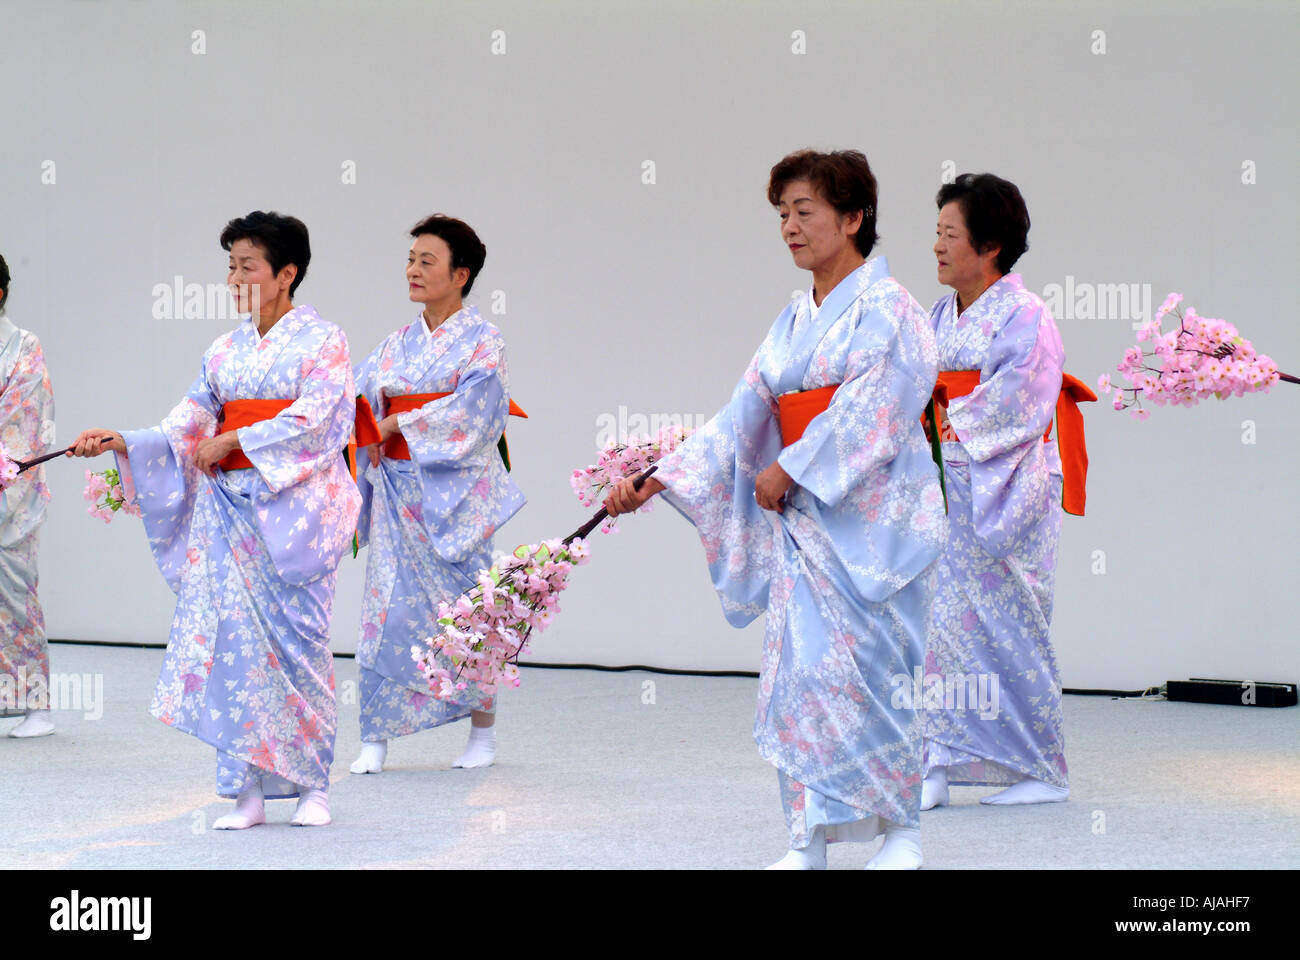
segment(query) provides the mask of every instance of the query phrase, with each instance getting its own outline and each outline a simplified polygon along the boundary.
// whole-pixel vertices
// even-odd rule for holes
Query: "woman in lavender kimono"
[[[524,497],[509,476],[499,449],[510,405],[503,337],[496,327],[463,302],[485,260],[486,249],[473,230],[462,221],[437,214],[414,226],[406,273],[410,300],[425,305],[416,319],[388,336],[356,371],[357,387],[376,413],[384,445],[369,447],[370,468],[358,479],[364,502],[357,535],[370,545],[357,654],[360,671],[362,752],[351,768],[353,773],[381,772],[389,739],[470,716],[469,745],[452,767],[490,766],[495,756],[494,696],[472,688],[458,701],[438,699],[412,657],[412,648],[438,632],[437,603],[452,600],[474,584],[478,571],[491,565],[493,533],[525,504]]]
[[[37,594],[39,532],[50,496],[45,482],[43,465],[24,471],[0,495],[0,716],[25,716],[7,735],[11,737],[39,737],[55,732],[50,716],[48,656],[43,613]],[[11,458],[29,459],[45,452],[54,442],[54,403],[41,347],[36,335],[15,326],[4,311],[11,283],[7,263],[0,256],[0,442]]]
[[[217,747],[217,793],[237,800],[235,811],[214,822],[216,829],[240,829],[265,822],[263,799],[299,797],[292,824],[325,826],[330,820],[327,792],[336,731],[333,663],[328,643],[337,565],[353,535],[360,499],[342,453],[354,428],[355,396],[347,341],[341,329],[322,320],[312,307],[290,302],[311,258],[307,230],[298,219],[258,211],[227,224],[220,241],[230,254],[229,283],[247,320],[212,343],[188,392],[158,427],[121,433],[105,430],[85,431],[72,452],[83,457],[114,450],[127,495],[139,506],[156,562],[178,597],[170,637],[151,711],[157,719]]]
[[[786,157],[771,170],[768,199],[780,213],[782,235],[797,266],[812,272],[812,287],[781,312],[724,409],[667,457],[638,493],[627,480],[617,486],[606,504],[614,515],[635,509],[658,491],[696,526],[725,615],[737,627],[767,612],[754,733],[761,755],[776,766],[791,846],[776,868],[824,869],[826,841],[886,839],[869,868],[919,868],[920,724],[906,684],[922,662],[933,589],[933,568],[945,538],[942,493],[919,418],[932,392],[937,365],[933,338],[923,310],[891,275],[883,257],[866,260],[876,241],[876,184],[865,157],[855,150],[827,154],[805,151]],[[808,403],[803,415],[814,414],[800,436],[795,407]]]
[[[1028,212],[1016,185],[990,174],[965,174],[938,192],[938,279],[955,290],[931,308],[941,371],[971,371],[965,384],[950,391],[945,421],[939,424],[949,510],[950,539],[940,565],[926,674],[943,678],[944,703],[926,703],[924,809],[948,803],[948,785],[1000,785],[1008,788],[980,800],[988,805],[1061,801],[1068,796],[1058,669],[1049,637],[1057,547],[1062,513],[1062,474],[1056,439],[1045,442],[1062,388],[1064,349],[1052,315],[1010,268],[1027,248]],[[979,706],[972,702],[977,689],[990,690]],[[939,380],[959,383],[963,377],[941,372]]]

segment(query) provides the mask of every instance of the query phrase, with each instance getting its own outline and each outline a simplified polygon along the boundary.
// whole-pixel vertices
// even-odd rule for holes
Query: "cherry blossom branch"
[[[1102,375],[1097,382],[1101,393],[1115,392],[1112,406],[1117,410],[1130,409],[1141,420],[1150,415],[1142,406],[1142,397],[1157,405],[1169,404],[1191,406],[1212,396],[1221,399],[1250,392],[1265,392],[1279,380],[1300,384],[1300,379],[1278,371],[1271,358],[1257,354],[1249,341],[1244,339],[1230,322],[1198,316],[1193,308],[1176,309],[1183,296],[1170,293],[1153,320],[1142,326],[1137,335],[1138,345],[1129,348],[1116,369],[1129,381],[1129,385],[1112,384],[1110,375]],[[1164,317],[1172,311],[1178,320],[1178,327],[1166,333],[1160,331]],[[1151,341],[1151,350],[1143,350],[1143,341]]]

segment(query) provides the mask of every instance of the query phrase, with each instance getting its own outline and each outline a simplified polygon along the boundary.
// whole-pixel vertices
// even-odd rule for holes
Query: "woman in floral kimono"
[[[1056,437],[1048,436],[1062,393],[1064,355],[1060,334],[1042,299],[1024,287],[1019,274],[1008,272],[1027,247],[1029,215],[1017,186],[990,174],[964,174],[938,191],[937,278],[955,291],[936,302],[930,314],[939,349],[940,390],[947,398],[946,416],[938,421],[949,508],[950,539],[940,564],[926,673],[944,678],[945,703],[928,704],[925,713],[925,779],[922,809],[948,803],[948,785],[1002,785],[1005,789],[980,801],[989,805],[1063,801],[1068,795],[1058,670],[1049,635],[1063,492],[1062,462]],[[996,692],[996,710],[984,711],[947,693],[967,691],[982,683]],[[1086,387],[1076,398],[1090,399]]]
[[[37,737],[54,733],[49,707],[49,669],[43,612],[37,595],[39,534],[50,496],[41,465],[20,473],[0,494],[0,716],[25,716],[7,735],[11,737]],[[54,404],[41,346],[34,333],[17,328],[5,313],[11,277],[5,260],[0,256],[0,442],[9,456],[23,461],[43,454],[54,442]]]
[[[638,493],[627,480],[616,487],[606,504],[614,515],[635,509],[659,492],[696,526],[726,618],[738,627],[767,612],[754,733],[761,755],[777,767],[791,850],[774,868],[824,869],[826,841],[886,839],[869,868],[917,868],[921,863],[919,812],[921,769],[920,722],[910,696],[897,696],[899,682],[921,665],[933,591],[933,568],[945,538],[942,492],[919,418],[933,391],[937,356],[923,309],[891,275],[883,257],[866,260],[876,242],[876,184],[865,157],[855,150],[827,154],[805,151],[786,157],[772,169],[767,198],[780,213],[782,235],[797,266],[812,272],[812,287],[781,312],[724,409],[662,462]]]
[[[436,622],[439,601],[451,601],[474,584],[478,571],[490,566],[494,532],[523,506],[525,498],[508,475],[503,437],[510,404],[504,342],[500,331],[463,302],[485,260],[486,249],[467,223],[437,214],[414,226],[406,273],[410,300],[424,306],[416,319],[388,336],[356,370],[356,386],[377,414],[383,445],[368,447],[371,466],[358,480],[364,498],[358,536],[370,544],[357,655],[361,681],[361,754],[351,767],[353,773],[381,772],[389,739],[470,716],[469,745],[452,767],[490,766],[495,756],[494,697],[472,686],[459,701],[439,700],[412,656],[412,648],[441,631]]]
[[[353,536],[360,498],[343,455],[353,428],[356,405],[348,344],[341,329],[320,319],[313,307],[290,302],[307,269],[310,253],[307,229],[298,219],[258,211],[227,224],[220,241],[230,254],[228,282],[247,321],[211,344],[189,391],[158,427],[122,433],[95,429],[80,434],[73,452],[83,457],[114,451],[127,496],[139,506],[155,559],[178,598],[169,641],[151,711],[159,720],[217,747],[217,794],[236,799],[236,810],[213,823],[216,829],[240,829],[265,822],[263,799],[298,797],[293,825],[324,825],[330,822],[327,792],[336,731],[333,662],[328,643],[337,565]]]

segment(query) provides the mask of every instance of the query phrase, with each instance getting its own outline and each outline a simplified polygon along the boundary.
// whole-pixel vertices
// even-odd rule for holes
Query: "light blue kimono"
[[[882,819],[913,828],[919,824],[922,729],[911,698],[896,696],[900,681],[922,663],[933,591],[933,568],[947,534],[938,476],[920,420],[937,376],[935,344],[926,314],[877,256],[842,280],[814,313],[805,294],[780,313],[726,407],[660,464],[657,477],[666,487],[663,496],[696,525],[726,618],[738,627],[767,612],[754,735],[761,755],[777,767],[792,847],[807,847],[815,826],[825,826],[828,840],[868,840],[883,831]],[[776,405],[780,394],[839,384],[829,407],[811,421],[803,437],[783,450]],[[796,484],[786,494],[784,514],[764,511],[755,502],[755,476],[777,459]]]
[[[361,740],[385,740],[466,717],[474,710],[493,710],[494,697],[472,684],[457,701],[439,700],[413,658],[411,649],[442,630],[436,623],[438,602],[453,600],[475,583],[478,572],[492,564],[493,533],[525,504],[524,497],[507,472],[497,447],[508,417],[509,393],[504,341],[499,330],[471,305],[451,316],[430,333],[422,317],[387,337],[356,371],[356,385],[382,420],[385,396],[450,393],[397,417],[412,460],[384,458],[358,475],[363,502],[358,534],[369,546],[357,657],[360,668]]]
[[[189,391],[158,428],[122,432],[129,456],[117,458],[127,496],[137,502],[158,566],[178,598],[169,641],[150,712],[159,720],[217,747],[217,793],[233,798],[253,779],[261,779],[266,798],[297,796],[299,785],[327,790],[336,728],[333,664],[328,638],[338,563],[351,540],[361,499],[343,458],[355,418],[355,396],[347,341],[342,331],[304,304],[284,315],[262,338],[250,319],[213,342]],[[197,443],[216,434],[223,404],[238,399],[293,400],[278,416],[238,429],[241,447],[253,466],[203,475],[192,460]]]
[[[1062,474],[1056,439],[1042,440],[1054,416],[1062,381],[1064,354],[1060,335],[1042,300],[1024,287],[1018,273],[1000,278],[958,317],[953,293],[937,302],[932,311],[942,370],[979,370],[981,383],[973,392],[949,403],[948,420],[958,439],[942,443],[950,511],[951,538],[939,566],[936,601],[927,657],[926,772],[943,766],[951,784],[1010,784],[1027,776],[1060,787],[1068,786],[1062,726],[1061,683],[1049,634],[1061,520]],[[938,702],[939,687],[930,677],[943,677],[943,703]],[[991,692],[977,703],[981,683]]]

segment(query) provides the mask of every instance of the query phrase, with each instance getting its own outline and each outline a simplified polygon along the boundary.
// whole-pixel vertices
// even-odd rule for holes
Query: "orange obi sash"
[[[1055,422],[1064,483],[1063,488],[1062,507],[1065,512],[1079,516],[1084,515],[1086,496],[1086,478],[1088,462],[1082,413],[1077,404],[1083,402],[1096,402],[1097,396],[1086,384],[1069,374],[1063,374],[1062,388],[1057,400]],[[971,393],[980,383],[981,372],[977,370],[940,371],[933,395],[934,402],[945,409],[951,400]],[[1050,422],[1043,436],[1044,443],[1051,439],[1052,426]],[[937,431],[941,427],[936,422],[931,428]]]
[[[218,435],[273,418],[295,401],[284,399],[241,399],[228,402],[223,405]],[[356,445],[379,442],[379,431],[369,404],[363,396],[356,399],[355,439],[350,441],[345,455],[354,481],[356,477]],[[230,470],[252,468],[253,464],[241,450],[234,450],[218,464],[222,470]]]
[[[778,397],[778,415],[783,447],[787,447],[799,440],[814,417],[827,409],[839,385],[832,385],[826,387],[809,390],[786,393]]]
[[[221,422],[218,435],[224,434],[274,417],[292,404],[293,400],[279,399],[242,399],[228,402],[223,405]],[[252,468],[253,464],[241,450],[235,450],[218,463],[221,469],[230,470]]]
[[[451,391],[438,393],[408,394],[384,397],[385,416],[407,412],[418,409],[428,403],[451,395]],[[384,444],[383,454],[390,459],[411,460],[409,446],[399,431],[393,434]],[[497,445],[507,470],[511,469],[504,431]],[[524,418],[529,417],[514,401],[510,399],[508,415]]]

